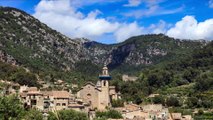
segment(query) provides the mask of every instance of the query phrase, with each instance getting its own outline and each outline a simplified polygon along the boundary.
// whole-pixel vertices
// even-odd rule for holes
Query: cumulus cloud
[[[212,8],[213,8],[213,0],[209,0],[209,7]]]
[[[57,1],[53,1],[43,0],[36,7],[34,16],[51,27],[57,30],[70,37],[86,37],[92,39],[94,39],[106,33],[110,33],[115,31],[118,27],[120,23],[111,23],[108,21],[102,18],[97,18],[97,16],[102,13],[98,10],[92,11],[87,15],[84,15],[84,14],[78,11],[73,7],[72,8],[70,0]]]
[[[187,16],[182,19],[176,23],[173,27],[169,24],[162,20],[161,20],[156,24],[152,24],[148,27],[144,27],[136,22],[128,23],[116,22],[116,19],[106,17],[105,18],[99,16],[104,14],[98,9],[91,11],[87,14],[80,12],[77,7],[73,6],[74,5],[73,0],[62,0],[58,1],[54,0],[41,0],[35,8],[35,12],[33,15],[38,19],[52,28],[72,38],[80,37],[84,37],[93,40],[98,40],[99,38],[103,38],[110,35],[110,38],[115,38],[117,42],[122,42],[130,37],[143,34],[152,33],[158,34],[159,33],[163,33],[175,38],[186,39],[206,39],[208,40],[213,39],[213,19],[209,19],[202,22],[198,22],[193,16]],[[159,10],[156,0],[154,0],[148,4],[150,10],[147,14],[155,14],[155,10]],[[176,12],[180,10],[175,10],[173,11],[166,11],[160,14],[166,14]],[[114,2],[116,0],[110,0],[110,2]],[[115,19],[111,21],[110,19]]]
[[[114,34],[118,42],[121,42],[125,40],[130,37],[143,34],[143,30],[144,28],[139,26],[136,22],[135,22],[128,24],[124,24],[120,26],[118,30],[116,30]]]
[[[212,40],[213,38],[213,19],[208,19],[202,22],[198,22],[195,18],[194,16],[185,16],[182,20],[177,22],[175,25],[175,26],[168,30],[166,34],[171,37],[183,39],[199,39]]]
[[[106,18],[101,18],[96,16],[103,14],[102,12],[98,10],[94,10],[90,12],[87,14],[82,14],[84,13],[78,11],[77,8],[73,7],[72,4],[73,4],[71,0],[52,1],[48,0],[43,0],[39,2],[39,4],[35,7],[35,11],[34,16],[52,28],[57,30],[62,33],[72,38],[83,37],[89,38],[89,39],[93,40],[97,40],[97,38],[100,38],[107,34],[111,34],[116,40],[118,42],[119,42],[123,41],[129,37],[136,35],[138,35],[142,33],[142,27],[138,27],[140,26],[135,22],[131,23],[126,23],[112,22]],[[113,0],[110,1],[113,2]]]

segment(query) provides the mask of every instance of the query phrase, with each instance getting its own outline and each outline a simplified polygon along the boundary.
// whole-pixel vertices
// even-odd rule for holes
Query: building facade
[[[40,109],[38,110],[46,111],[50,111],[66,109],[68,108],[70,97],[70,93],[66,91],[41,91],[39,90],[35,87],[28,87],[24,86],[22,87],[21,87],[19,95],[22,100],[22,101],[26,107]]]
[[[116,93],[115,88],[114,86],[109,86],[109,81],[111,80],[111,76],[109,74],[107,66],[105,65],[102,70],[102,74],[100,75],[99,76],[99,80],[96,85],[90,82],[86,84],[78,91],[77,96],[78,98],[82,99],[85,103],[89,104],[90,108],[88,109],[97,109],[102,111],[106,109],[106,107],[110,107],[111,106],[111,102],[113,99],[116,100],[119,98],[119,95]]]

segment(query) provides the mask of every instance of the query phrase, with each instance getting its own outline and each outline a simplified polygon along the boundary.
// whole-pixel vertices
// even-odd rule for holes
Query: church
[[[106,65],[105,64],[102,70],[102,74],[100,75],[99,76],[99,80],[96,85],[90,82],[89,82],[86,84],[78,91],[77,96],[79,98],[83,100],[83,102],[89,104],[91,110],[92,109],[96,109],[102,111],[104,111],[106,108],[111,106],[111,104],[112,100],[116,100],[119,99],[120,96],[119,95],[116,91],[115,88],[115,86],[109,86],[109,81],[111,80],[111,76],[109,74],[108,69]]]

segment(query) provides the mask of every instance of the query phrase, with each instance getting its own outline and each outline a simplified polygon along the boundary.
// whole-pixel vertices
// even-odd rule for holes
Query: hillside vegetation
[[[213,42],[210,42],[208,45],[201,49],[197,50],[190,54],[180,59],[176,59],[176,60],[165,63],[161,63],[155,66],[147,68],[142,70],[140,75],[138,81],[134,82],[122,82],[119,78],[112,83],[120,90],[123,95],[124,99],[128,100],[132,100],[136,103],[142,102],[141,99],[152,93],[161,93],[162,97],[175,96],[177,100],[179,97],[179,102],[177,106],[187,105],[190,108],[196,107],[213,108]],[[165,97],[162,101],[159,101],[164,104]],[[165,98],[168,99],[170,98]]]
[[[4,63],[0,61],[0,80],[6,80],[11,81],[17,83],[19,83],[21,85],[36,86],[38,87],[41,86],[37,83],[37,79],[35,74],[30,72],[28,72],[23,68],[15,66],[9,65],[11,64]]]
[[[160,63],[174,60],[186,55],[195,49],[199,49],[207,43],[204,42],[173,39],[161,34],[157,35],[145,35],[133,37],[121,43],[109,45],[107,45],[91,41],[81,38],[71,39],[50,28],[32,16],[18,9],[6,7],[0,7],[0,60],[7,63],[21,66],[28,69],[32,72],[38,74],[43,80],[58,79],[62,79],[68,81],[84,83],[84,82],[89,80],[96,81],[101,68],[105,62],[107,63],[110,69],[114,74],[121,73],[137,74],[139,70]]]

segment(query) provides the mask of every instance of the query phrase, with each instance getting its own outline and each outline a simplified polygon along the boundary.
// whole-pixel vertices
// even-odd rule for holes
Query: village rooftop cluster
[[[105,111],[108,109],[113,109],[120,112],[123,116],[123,120],[151,120],[155,119],[160,120],[193,120],[192,115],[183,115],[180,113],[169,113],[169,109],[159,104],[138,105],[131,103],[124,103],[124,107],[117,107],[115,108],[111,106],[112,100],[117,100],[121,99],[120,93],[116,91],[115,86],[110,86],[109,81],[111,80],[111,76],[109,74],[107,66],[105,65],[102,70],[102,74],[99,77],[99,81],[95,84],[89,82],[84,85],[76,94],[73,93],[66,87],[62,90],[52,90],[50,91],[39,89],[36,87],[20,86],[19,84],[6,81],[2,80],[0,82],[8,85],[4,88],[0,88],[2,89],[2,95],[17,94],[20,99],[25,107],[30,108],[34,108],[41,111],[46,115],[50,111],[54,111],[71,109],[87,113],[88,117],[92,120],[95,116],[95,111]],[[122,77],[124,81],[135,81],[137,78],[125,75]],[[66,86],[65,81],[59,80],[53,84],[60,86]],[[40,81],[43,85],[43,87],[47,87],[44,81]],[[153,94],[148,97],[153,97],[158,94]],[[72,86],[77,87],[77,84]]]

